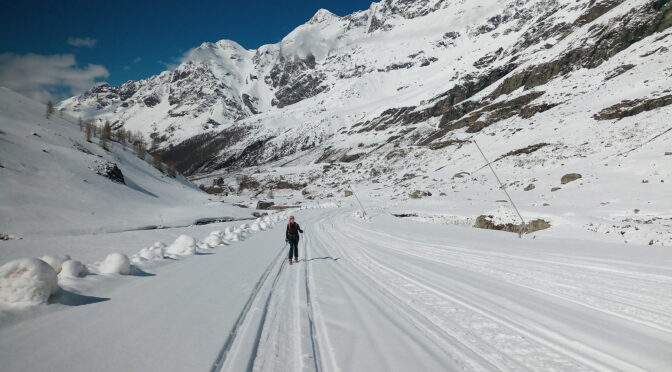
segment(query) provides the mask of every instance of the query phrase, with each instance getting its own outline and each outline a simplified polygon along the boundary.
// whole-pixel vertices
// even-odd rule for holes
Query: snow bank
[[[187,255],[192,255],[196,253],[197,245],[196,241],[192,236],[182,234],[171,245],[166,248],[165,253],[172,256]]]
[[[80,261],[72,260],[67,260],[62,263],[62,268],[58,276],[60,278],[76,278],[81,276],[86,273],[85,267]]]
[[[67,256],[62,257],[47,255],[43,255],[45,256],[40,257],[40,259],[48,264],[54,269],[57,274],[60,273],[62,265],[63,262],[70,259],[70,257],[66,255]]]
[[[100,273],[105,274],[119,274],[126,275],[130,274],[130,262],[129,258],[125,255],[120,253],[110,253],[105,259],[99,266]]]
[[[44,303],[48,300],[48,298],[58,290],[57,274],[53,267],[41,260],[36,258],[23,258],[8,262],[0,267],[0,302],[16,305],[34,305]]]
[[[224,244],[219,234],[215,234],[217,235],[211,233],[209,236],[204,239],[205,243],[211,247],[214,247],[219,246]]]
[[[162,242],[155,242],[153,246],[144,248],[138,252],[136,256],[144,260],[159,260],[164,258],[166,244]]]

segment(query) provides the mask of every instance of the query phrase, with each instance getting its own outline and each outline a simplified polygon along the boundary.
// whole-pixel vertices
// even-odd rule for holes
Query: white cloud
[[[133,60],[133,64],[136,64],[142,61],[142,58],[141,57],[137,57]]]
[[[79,94],[92,87],[97,80],[109,77],[109,72],[104,66],[91,64],[81,67],[76,64],[75,56],[71,54],[55,55],[41,55],[33,54],[19,55],[11,53],[2,53],[0,57],[0,85],[32,98],[45,102],[50,99],[56,101],[71,95]]]
[[[92,48],[96,46],[97,42],[98,41],[94,38],[84,37],[85,38],[75,37],[69,37],[67,40],[67,44],[77,47],[85,47]]]

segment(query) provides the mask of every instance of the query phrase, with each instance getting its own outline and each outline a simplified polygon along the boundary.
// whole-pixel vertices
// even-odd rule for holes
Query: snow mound
[[[138,252],[137,256],[145,260],[159,260],[164,258],[165,249],[166,245],[162,242],[156,242],[153,246],[144,248]]]
[[[117,274],[126,275],[130,274],[130,262],[129,258],[125,255],[120,253],[110,253],[105,259],[99,266],[100,273],[105,274]]]
[[[262,230],[261,226],[259,222],[255,222],[251,225],[250,229],[253,231],[260,231]]]
[[[76,278],[81,276],[86,273],[85,266],[79,261],[69,259],[63,262],[61,271],[58,275],[59,278]]]
[[[45,256],[40,257],[40,259],[48,264],[54,269],[57,274],[61,272],[62,263],[70,259],[70,257],[66,255],[67,256],[62,257],[47,255],[43,255]]]
[[[224,243],[221,238],[219,234],[210,234],[209,236],[205,238],[205,243],[212,247],[223,245]]]
[[[0,267],[0,302],[17,305],[34,305],[45,303],[51,295],[55,293],[58,289],[58,281],[56,272],[48,263],[36,258],[23,258],[8,262]]]
[[[226,240],[231,241],[239,241],[240,239],[240,237],[238,233],[230,232],[225,237]]]
[[[196,253],[197,245],[196,240],[192,237],[188,235],[183,234],[178,237],[171,245],[166,248],[166,254],[174,256],[179,255],[192,255]]]

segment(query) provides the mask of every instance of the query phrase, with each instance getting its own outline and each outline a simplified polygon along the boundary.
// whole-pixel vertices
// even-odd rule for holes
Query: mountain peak
[[[321,8],[315,14],[309,21],[308,23],[311,24],[317,23],[321,23],[327,20],[335,18],[339,18],[338,16],[329,11],[325,9]]]

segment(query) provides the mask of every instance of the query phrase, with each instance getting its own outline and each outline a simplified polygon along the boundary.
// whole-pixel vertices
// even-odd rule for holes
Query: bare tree
[[[154,152],[152,153],[153,159],[153,164],[155,168],[162,172],[164,172],[163,161],[161,156],[158,152]]]
[[[78,123],[80,131],[80,132],[83,131],[84,124],[83,123],[81,116],[78,119]]]
[[[87,121],[85,125],[86,133],[86,138],[87,142],[91,142],[93,131],[93,124],[89,121]]]
[[[46,111],[46,118],[49,119],[51,115],[55,112],[55,109],[53,104],[51,100],[49,102],[48,100]]]
[[[171,178],[176,178],[177,172],[177,170],[174,161],[170,160],[167,163],[167,172],[168,176],[173,177]]]

